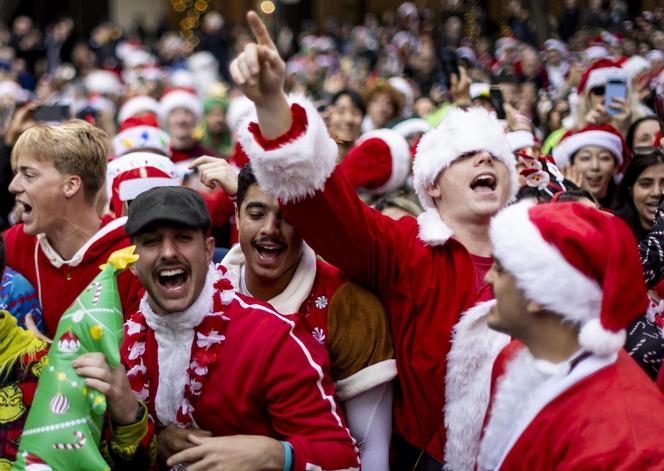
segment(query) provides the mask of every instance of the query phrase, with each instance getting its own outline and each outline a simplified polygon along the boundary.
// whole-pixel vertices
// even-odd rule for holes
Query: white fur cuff
[[[379,385],[390,381],[397,376],[396,360],[390,359],[369,366],[344,379],[335,382],[336,394],[336,398],[342,402],[371,389]]]
[[[239,142],[251,161],[252,167],[258,182],[264,192],[285,202],[292,202],[312,195],[316,192],[323,189],[325,182],[331,174],[336,164],[337,152],[336,143],[330,138],[323,120],[313,105],[303,97],[289,97],[289,103],[301,105],[305,109],[308,124],[303,134],[273,150],[266,150],[257,142],[248,128],[249,120],[245,119],[240,125],[238,131]]]

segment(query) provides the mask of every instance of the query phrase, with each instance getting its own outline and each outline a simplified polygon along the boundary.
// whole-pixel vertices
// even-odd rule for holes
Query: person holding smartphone
[[[589,125],[600,125],[609,124],[620,131],[622,135],[626,135],[631,124],[644,115],[642,108],[639,106],[638,97],[627,80],[627,76],[620,64],[609,59],[600,59],[592,64],[584,71],[577,89],[580,98],[575,117],[575,127],[579,129]],[[607,84],[609,93],[607,100]]]

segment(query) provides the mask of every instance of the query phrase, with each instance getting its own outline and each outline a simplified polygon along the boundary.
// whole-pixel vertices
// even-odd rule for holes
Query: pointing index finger
[[[262,21],[254,11],[249,11],[247,15],[247,19],[250,27],[258,45],[263,45],[276,50],[276,47],[265,25]]]

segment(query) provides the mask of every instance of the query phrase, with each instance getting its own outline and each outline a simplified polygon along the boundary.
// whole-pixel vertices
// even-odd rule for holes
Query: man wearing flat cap
[[[121,351],[134,392],[145,402],[159,434],[172,433],[186,443],[183,451],[173,455],[168,446],[160,445],[160,456],[171,466],[182,464],[217,465],[219,469],[359,469],[357,452],[333,397],[334,391],[329,375],[329,357],[294,317],[277,313],[269,305],[234,292],[223,268],[211,264],[214,241],[208,234],[210,221],[204,201],[196,192],[182,187],[158,187],[139,195],[130,205],[125,229],[135,243],[140,259],[133,268],[146,290],[138,310],[126,323],[125,339]],[[174,428],[188,430],[176,434]]]

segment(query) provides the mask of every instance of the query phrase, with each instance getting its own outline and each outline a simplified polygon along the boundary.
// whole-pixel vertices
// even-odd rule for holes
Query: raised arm
[[[354,189],[339,172],[334,172],[338,148],[329,135],[322,119],[312,104],[303,98],[288,99],[283,91],[284,67],[264,26],[254,12],[248,14],[249,22],[257,42],[248,46],[231,64],[231,73],[236,84],[256,105],[258,122],[239,126],[239,141],[250,159],[259,184],[264,192],[279,199],[287,218],[315,251],[359,282],[381,291],[387,290],[398,274],[398,258],[404,250],[404,234],[401,225],[367,207],[359,200]],[[412,239],[415,235],[415,223],[411,221]]]

